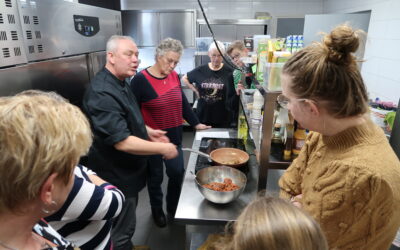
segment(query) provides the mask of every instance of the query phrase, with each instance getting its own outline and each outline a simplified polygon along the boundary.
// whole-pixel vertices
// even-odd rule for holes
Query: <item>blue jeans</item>
[[[163,180],[164,171],[163,170],[163,162],[166,167],[166,173],[168,177],[168,183],[166,199],[167,205],[167,211],[170,215],[174,215],[178,204],[180,193],[185,171],[184,167],[183,154],[181,145],[178,145],[177,148],[178,152],[178,156],[176,158],[169,160],[164,160],[161,155],[154,155],[149,158],[147,183],[150,202],[152,208],[162,208],[163,200],[163,193],[161,187]]]

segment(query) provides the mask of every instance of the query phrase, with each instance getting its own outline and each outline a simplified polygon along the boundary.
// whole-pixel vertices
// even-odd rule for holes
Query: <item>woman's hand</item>
[[[212,128],[212,126],[205,125],[205,124],[200,123],[196,125],[195,128],[197,130],[203,130]]]
[[[299,194],[299,195],[291,197],[290,202],[295,206],[299,208],[302,208],[302,194]]]
[[[239,82],[236,89],[236,94],[239,95],[240,95],[240,90],[244,90],[245,89],[244,85],[240,82]]]
[[[166,133],[166,131],[158,130],[153,129],[147,126],[146,127],[147,131],[150,141],[157,142],[161,142],[168,143],[170,142],[169,138],[165,135]]]

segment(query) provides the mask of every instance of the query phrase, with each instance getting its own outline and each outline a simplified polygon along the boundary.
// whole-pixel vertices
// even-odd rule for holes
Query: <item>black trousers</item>
[[[136,206],[137,208],[138,196],[134,197],[126,198],[126,199],[120,214],[114,224],[111,234],[113,245],[113,250],[132,250],[133,246],[131,239],[135,231],[136,223]]]
[[[166,173],[168,177],[168,183],[166,199],[167,203],[167,212],[172,216],[174,215],[178,204],[180,193],[185,171],[184,166],[184,159],[181,145],[178,145],[177,148],[178,152],[178,156],[176,158],[168,160],[163,160],[160,155],[154,155],[149,157],[148,173],[147,184],[150,201],[152,208],[162,208],[163,202],[163,194],[162,190],[161,185],[163,181],[164,171],[164,163],[166,168]]]

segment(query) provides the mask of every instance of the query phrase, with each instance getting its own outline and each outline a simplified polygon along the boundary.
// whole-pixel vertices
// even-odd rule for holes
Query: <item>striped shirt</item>
[[[121,211],[124,200],[124,196],[120,190],[108,183],[97,186],[90,181],[88,175],[95,175],[95,173],[83,166],[79,165],[74,169],[75,178],[73,187],[62,208],[54,214],[46,218],[50,225],[68,240],[78,246],[83,250],[88,249],[92,250],[97,249],[111,249],[111,243],[110,234],[113,222],[113,218],[117,217]]]

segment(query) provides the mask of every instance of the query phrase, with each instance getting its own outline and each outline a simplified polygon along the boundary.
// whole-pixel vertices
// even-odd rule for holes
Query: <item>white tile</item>
[[[381,77],[379,77],[377,82],[376,91],[381,100],[391,101],[395,103],[398,103],[400,96],[400,83],[399,81],[395,81]]]
[[[229,8],[229,10],[232,16],[231,18],[252,18],[256,17],[254,15],[252,3],[248,2],[231,2]]]
[[[400,85],[400,76],[399,71],[400,59],[395,60],[387,59],[381,59],[380,62],[380,69],[379,74],[384,77],[394,81],[399,82],[399,87]]]
[[[392,1],[387,1],[377,6],[380,6],[379,11],[383,12],[382,13],[382,17],[380,18],[388,20],[389,19],[399,19],[400,1],[396,0],[390,0]]]
[[[283,2],[276,2],[275,4],[275,8],[276,16],[291,16],[302,15],[303,13],[304,12],[299,12],[297,7],[297,3],[293,2],[285,2],[281,1]]]
[[[375,98],[380,96],[380,92],[378,80],[378,76],[374,74],[363,72],[362,71],[362,76],[368,93],[368,97],[371,99],[375,99]]]
[[[363,65],[362,74],[363,78],[366,85],[371,98],[378,97],[383,100],[398,102],[400,95],[400,80],[392,79],[387,76],[394,72],[398,71],[398,67],[390,68],[392,64],[387,60],[378,60],[382,65],[379,70],[382,71],[386,71],[385,73],[381,72],[377,74],[369,72],[366,72]],[[378,67],[380,65],[375,65]]]
[[[299,12],[306,14],[322,14],[323,12],[323,7],[322,2],[299,2],[297,6]]]
[[[369,58],[364,61],[362,65],[362,71],[363,73],[367,73],[377,75],[379,73],[379,69],[376,65],[377,58]]]
[[[230,11],[229,10],[229,4],[226,2],[209,2],[208,5],[208,9],[206,14],[207,14],[209,19],[229,19],[231,15]]]
[[[273,2],[267,1],[263,2],[257,1],[258,2],[253,2],[253,10],[256,12],[268,12],[272,15],[275,15],[276,12],[275,5]]]
[[[384,38],[389,39],[400,39],[400,18],[396,20],[390,20],[386,22],[385,21],[385,26],[387,31],[385,36],[384,37]]]
[[[387,31],[387,26],[386,22],[382,21],[372,21],[371,19],[368,29],[368,37],[371,39],[380,39],[385,38]]]
[[[384,58],[394,60],[400,60],[400,40],[394,40],[387,39],[380,41],[380,44],[378,48],[381,52],[381,57]],[[398,71],[400,68],[400,63],[398,66]]]

